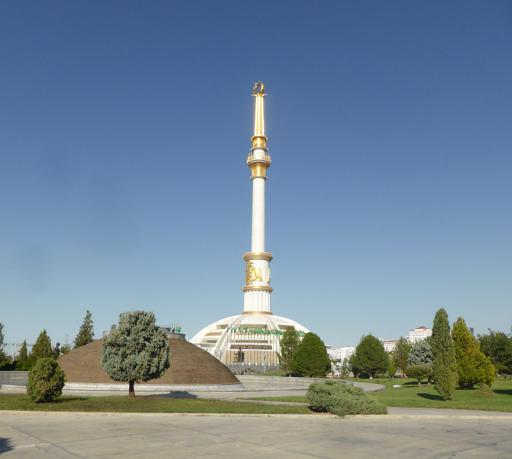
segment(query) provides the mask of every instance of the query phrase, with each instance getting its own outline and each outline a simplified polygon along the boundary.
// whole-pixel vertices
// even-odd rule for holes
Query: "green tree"
[[[321,377],[326,375],[331,369],[331,364],[324,342],[315,334],[310,332],[305,334],[292,359],[292,369],[293,373],[309,377]]]
[[[458,381],[461,388],[470,389],[476,384],[484,383],[491,387],[495,377],[495,370],[493,365],[491,359],[481,352],[478,340],[474,337],[468,328],[463,318],[459,317],[453,326],[452,332],[458,371]]]
[[[164,331],[157,326],[154,314],[150,312],[140,311],[121,313],[118,325],[112,328],[103,343],[102,366],[112,379],[116,381],[129,382],[129,396],[135,396],[134,383],[146,381],[160,377],[169,366],[169,346],[168,339]]]
[[[61,354],[64,355],[70,352],[71,350],[71,346],[69,344],[65,344],[61,346],[60,349]]]
[[[33,363],[29,356],[27,343],[28,342],[24,341],[21,346],[15,360],[15,366],[16,370],[23,371],[31,370],[30,369]]]
[[[433,356],[433,377],[436,389],[444,400],[450,400],[453,396],[457,383],[457,366],[453,342],[450,333],[450,327],[446,310],[442,308],[437,311],[434,320],[431,340],[431,344]]]
[[[288,375],[292,373],[292,366],[293,358],[300,344],[300,340],[297,334],[295,327],[292,326],[286,329],[280,341],[281,352],[279,355],[280,366],[284,373]]]
[[[426,378],[430,381],[432,374],[432,365],[423,365],[412,365],[408,366],[407,371],[407,375],[408,377],[416,379],[419,385],[421,385],[421,381]]]
[[[91,311],[87,310],[81,326],[77,335],[74,341],[74,347],[77,348],[85,345],[93,341],[94,333],[92,316]]]
[[[45,329],[39,335],[33,347],[30,355],[30,359],[35,363],[39,358],[53,358],[53,352],[50,339]]]
[[[65,379],[63,371],[55,360],[51,358],[39,358],[29,372],[29,377],[27,387],[27,393],[32,400],[38,403],[45,402],[50,402],[55,400],[60,397],[65,383]]]
[[[26,340],[25,339],[21,346],[18,354],[16,360],[20,362],[25,362],[27,361],[29,357],[28,352],[28,348]]]
[[[418,341],[412,345],[409,355],[408,360],[408,365],[421,365],[432,366],[433,362],[433,356],[429,338]]]
[[[388,366],[387,371],[389,378],[394,378],[396,374],[397,370],[397,368],[395,360],[393,357],[392,353],[391,355],[388,355]]]
[[[404,337],[400,337],[396,345],[391,357],[394,361],[396,368],[399,369],[402,374],[405,375],[407,369],[408,363],[408,358],[411,348],[411,344]]]
[[[345,357],[342,362],[340,370],[341,376],[346,377],[348,377],[351,371],[351,367],[349,362],[349,358]]]
[[[365,377],[375,377],[377,374],[386,372],[388,367],[388,356],[381,341],[372,335],[371,334],[363,336],[354,353],[351,357],[350,362],[353,373]]]
[[[0,368],[5,365],[9,364],[10,360],[3,348],[4,346],[4,331],[3,333],[4,326],[1,322],[0,325]]]
[[[479,335],[480,348],[483,353],[492,359],[494,365],[497,373],[512,375],[512,335],[507,335],[502,332],[496,332],[489,329],[489,333],[485,335]]]

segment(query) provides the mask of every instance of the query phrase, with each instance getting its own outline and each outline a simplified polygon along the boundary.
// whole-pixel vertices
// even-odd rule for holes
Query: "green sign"
[[[228,332],[232,333],[243,334],[254,335],[252,334],[269,335],[280,336],[284,334],[283,330],[273,329],[268,329],[258,328],[246,327],[240,326],[242,327],[229,327]],[[305,333],[302,331],[296,331],[297,336],[303,337]]]

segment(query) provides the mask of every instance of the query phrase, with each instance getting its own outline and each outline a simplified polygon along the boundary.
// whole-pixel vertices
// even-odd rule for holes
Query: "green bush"
[[[315,383],[310,386],[306,395],[311,410],[319,412],[329,412],[337,415],[343,417],[347,415],[364,414],[386,414],[387,410],[385,406],[376,400],[368,398],[366,394],[361,389],[348,384],[339,383],[332,381],[328,381],[324,383]]]
[[[432,376],[432,367],[428,365],[413,365],[408,367],[406,373],[409,378],[413,378],[417,380],[419,385],[421,385],[421,381],[424,379],[430,380]]]
[[[64,373],[56,361],[51,358],[39,358],[29,373],[27,388],[27,393],[32,400],[38,403],[45,402],[52,402],[61,396],[65,381]]]

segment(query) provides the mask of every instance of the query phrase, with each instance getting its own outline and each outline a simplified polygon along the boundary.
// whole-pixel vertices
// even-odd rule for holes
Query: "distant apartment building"
[[[335,347],[327,344],[326,348],[329,356],[331,360],[334,360],[342,363],[345,358],[349,358],[355,351],[355,347],[351,346],[341,347]]]
[[[424,326],[421,326],[409,331],[407,338],[407,340],[411,343],[415,343],[419,341],[423,340],[432,335],[432,330]]]
[[[386,352],[393,352],[395,349],[398,340],[382,340],[382,343]]]

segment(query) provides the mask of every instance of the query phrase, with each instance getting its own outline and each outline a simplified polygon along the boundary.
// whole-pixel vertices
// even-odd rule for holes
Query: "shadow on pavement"
[[[13,448],[9,439],[7,438],[0,437],[0,454],[7,452],[12,450]]]

